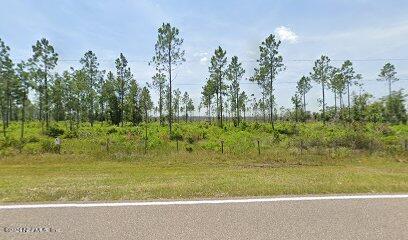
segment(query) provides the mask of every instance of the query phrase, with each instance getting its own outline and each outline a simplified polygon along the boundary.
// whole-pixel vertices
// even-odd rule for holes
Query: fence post
[[[303,155],[303,152],[304,144],[303,140],[301,140],[300,145],[301,155]]]
[[[260,155],[260,141],[258,138],[257,143],[258,151],[258,155]]]
[[[110,143],[109,136],[106,141],[106,149],[108,153],[109,151],[109,141]]]
[[[147,143],[148,139],[147,134],[147,123],[145,123],[145,147],[144,152],[146,155],[147,151]]]
[[[22,153],[22,150],[24,146],[24,143],[22,139],[21,139],[18,147],[19,149],[19,153]]]
[[[408,151],[408,139],[405,139],[405,151]]]
[[[222,139],[221,144],[221,150],[223,154],[224,151],[224,141]]]
[[[178,139],[176,140],[177,152],[179,151],[179,140]]]

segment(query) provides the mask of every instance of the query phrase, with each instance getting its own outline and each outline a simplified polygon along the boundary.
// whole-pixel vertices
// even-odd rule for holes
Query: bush
[[[30,136],[29,138],[28,136],[27,142],[30,143],[36,143],[40,141],[38,137],[34,136]]]
[[[52,140],[46,139],[41,142],[41,149],[43,152],[47,152],[52,153],[57,152],[57,148]]]
[[[60,136],[64,134],[64,130],[59,128],[55,126],[51,126],[46,132],[45,134],[48,136],[52,137],[56,137]]]
[[[108,129],[107,134],[109,135],[115,133],[117,133],[117,129],[115,127],[111,127],[113,128]]]
[[[9,136],[5,136],[7,137],[0,140],[0,147],[5,148],[13,146],[18,146],[19,142],[19,141]]]
[[[177,131],[173,131],[170,137],[170,140],[179,140],[179,141],[183,140],[183,138],[181,132]]]
[[[391,136],[395,134],[395,133],[392,128],[391,129],[388,125],[384,124],[382,124],[378,126],[376,130],[382,134],[384,136]]]
[[[299,132],[295,125],[290,125],[286,124],[282,125],[284,124],[275,126],[275,132],[279,133],[279,134],[291,136],[293,135],[297,135]]]
[[[187,139],[187,143],[192,144],[195,142],[195,138],[194,140],[193,136],[188,136]]]
[[[186,151],[190,153],[193,152],[193,148],[191,146],[187,146],[186,149]]]
[[[75,130],[70,131],[72,130],[68,131],[69,132],[65,133],[64,138],[67,139],[78,138],[78,132]]]

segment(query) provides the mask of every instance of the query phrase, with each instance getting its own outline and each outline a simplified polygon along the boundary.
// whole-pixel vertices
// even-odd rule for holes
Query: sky
[[[201,88],[209,74],[208,69],[209,61],[215,49],[220,46],[226,50],[229,59],[236,54],[242,62],[246,72],[241,82],[243,90],[258,97],[260,92],[258,86],[249,83],[248,79],[253,73],[259,53],[258,46],[269,34],[276,34],[282,42],[280,51],[287,69],[277,76],[275,88],[277,106],[291,107],[290,97],[296,92],[296,82],[303,75],[308,75],[312,69],[314,60],[324,54],[330,57],[334,66],[340,66],[345,59],[352,59],[357,72],[363,74],[364,90],[378,98],[387,94],[386,83],[376,81],[380,69],[387,61],[395,65],[400,81],[394,84],[393,89],[408,88],[408,1],[400,0],[381,1],[377,0],[271,0],[234,1],[142,0],[48,0],[0,0],[2,8],[0,19],[0,37],[11,49],[11,55],[15,61],[26,60],[32,55],[31,46],[39,39],[45,37],[52,43],[60,59],[58,66],[54,71],[60,72],[71,67],[80,68],[79,60],[87,50],[91,50],[96,53],[102,69],[114,70],[114,61],[121,52],[127,57],[133,74],[138,82],[143,85],[151,80],[155,70],[148,65],[154,53],[154,47],[157,37],[157,30],[163,22],[168,22],[180,29],[180,35],[184,40],[186,62],[176,69],[174,87],[189,92],[197,105],[200,99]],[[316,84],[307,96],[309,110],[317,110],[321,90]],[[328,104],[332,104],[333,100],[330,94]],[[354,87],[353,91],[360,92],[359,87]],[[157,100],[157,94],[153,92],[153,98]]]

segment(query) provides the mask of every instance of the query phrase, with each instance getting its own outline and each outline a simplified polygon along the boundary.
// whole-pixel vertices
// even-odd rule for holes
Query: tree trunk
[[[347,83],[347,95],[348,101],[347,99],[348,103],[348,118],[350,122],[351,119],[351,114],[350,99],[350,83]]]
[[[220,72],[219,86],[220,102],[220,126],[223,127],[223,109],[222,94],[222,77]]]
[[[209,101],[208,108],[208,115],[209,121],[211,124],[211,103],[210,102],[212,101]]]
[[[274,125],[273,112],[273,68],[271,68],[270,83],[270,120],[272,127],[272,129],[274,129]]]
[[[307,94],[303,93],[303,121],[306,122],[306,102],[305,95]]]
[[[392,82],[391,80],[388,80],[388,83],[389,87],[388,85],[389,89],[389,96],[391,99],[392,92],[391,88]]]
[[[168,118],[169,124],[169,130],[170,138],[172,135],[172,74],[171,63],[172,59],[171,54],[171,43],[169,43],[168,55],[169,59],[168,66],[169,64],[169,70],[168,68],[169,76],[169,120]]]
[[[48,100],[49,102],[48,89],[48,77],[47,79],[48,72],[46,67],[45,69],[45,79],[44,83],[45,93],[45,114],[46,128],[48,131],[49,127],[49,105]]]
[[[159,121],[161,127],[163,125],[162,112],[162,88],[160,84],[159,91]]]
[[[6,119],[5,110],[4,103],[2,99],[0,99],[0,105],[2,112],[1,110],[2,114],[2,119],[3,135],[5,139],[6,137]]]
[[[11,97],[10,94],[9,83],[7,79],[6,82],[7,80],[6,84],[6,88],[5,93],[6,97],[4,105],[5,115],[5,123],[6,129],[9,125],[10,111],[9,105],[9,101]]]
[[[26,98],[26,94],[24,94],[22,101],[22,109],[21,124],[21,141],[24,137],[24,132],[25,116],[25,106]]]
[[[121,125],[123,128],[124,122],[124,74],[122,70],[121,77],[121,94],[120,92],[121,96],[121,117],[120,115],[121,121]]]
[[[324,92],[325,86],[323,81],[322,84],[322,97],[323,97],[322,101],[323,107],[322,105],[323,109],[322,115],[323,121],[324,124],[326,122],[325,111],[325,90]]]
[[[334,92],[334,98],[335,102],[334,100],[335,104],[335,115],[337,115],[337,93],[335,89]]]
[[[240,116],[239,109],[239,94],[237,90],[236,97],[236,106],[237,122],[237,126],[239,126],[240,121],[239,114]]]
[[[266,122],[266,118],[265,105],[266,107],[265,102],[265,94],[263,91],[262,96],[262,101],[263,105],[262,110],[264,124]]]

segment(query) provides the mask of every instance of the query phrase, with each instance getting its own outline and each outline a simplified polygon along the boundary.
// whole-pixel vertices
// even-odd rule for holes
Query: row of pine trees
[[[129,66],[126,58],[121,52],[115,63],[115,71],[105,71],[100,68],[96,53],[89,51],[79,60],[81,67],[77,69],[71,68],[60,73],[55,72],[59,57],[51,43],[46,39],[39,40],[32,47],[32,58],[14,64],[10,56],[10,49],[0,38],[0,106],[4,136],[11,121],[20,119],[22,127],[21,134],[23,138],[25,120],[40,120],[43,132],[50,127],[50,121],[67,121],[71,130],[75,129],[84,121],[89,122],[92,127],[95,122],[106,122],[122,126],[126,123],[138,124],[143,121],[148,121],[152,116],[156,116],[160,124],[168,123],[170,136],[172,132],[172,123],[184,117],[187,122],[195,109],[194,102],[186,91],[183,95],[180,90],[173,88],[174,70],[185,61],[182,38],[178,29],[167,23],[159,28],[153,57],[149,63],[156,71],[151,82],[142,87],[136,80]],[[253,76],[248,79],[260,87],[261,96],[249,95],[240,89],[240,82],[246,72],[237,55],[228,60],[226,51],[220,47],[215,50],[209,65],[209,75],[202,89],[202,95],[198,110],[204,109],[210,122],[215,115],[216,123],[222,127],[226,119],[232,119],[235,125],[239,125],[250,112],[253,119],[268,121],[274,128],[274,123],[277,119],[298,121],[317,120],[325,121],[332,120],[386,122],[399,123],[408,121],[403,90],[393,91],[392,84],[397,80],[395,66],[387,62],[381,70],[378,80],[386,81],[389,92],[388,96],[376,101],[371,101],[373,96],[367,93],[352,95],[351,86],[362,86],[362,76],[356,72],[351,61],[346,61],[338,67],[332,65],[329,57],[323,56],[316,61],[309,74],[301,77],[297,83],[297,90],[291,99],[293,104],[293,109],[281,109],[281,115],[277,113],[274,84],[278,74],[286,69],[283,62],[283,58],[279,53],[280,41],[272,33],[259,45],[259,56]],[[307,94],[312,88],[313,81],[321,88],[321,112],[313,113],[307,110]],[[327,106],[328,89],[334,97],[334,106]],[[156,106],[152,101],[150,90],[157,91],[158,99]]]

